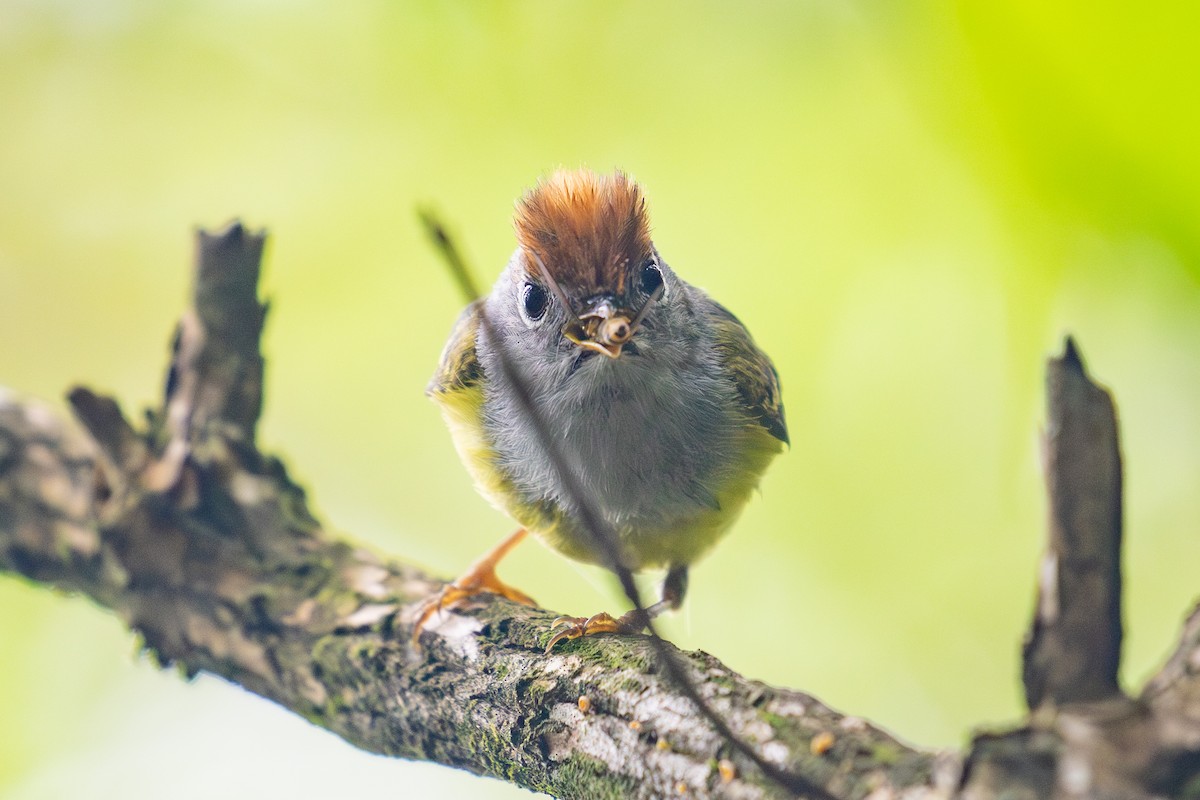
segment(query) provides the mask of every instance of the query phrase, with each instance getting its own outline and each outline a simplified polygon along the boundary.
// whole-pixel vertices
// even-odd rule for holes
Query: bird
[[[414,642],[434,613],[487,592],[533,606],[530,596],[498,579],[496,564],[529,533],[571,559],[614,568],[614,558],[627,570],[667,569],[659,602],[616,618],[605,612],[587,617],[561,617],[552,623],[547,653],[560,641],[602,633],[637,633],[662,612],[679,607],[687,593],[688,569],[728,531],[755,490],[767,466],[789,442],[777,370],[738,318],[703,290],[686,282],[668,265],[653,242],[644,191],[627,173],[560,169],[543,178],[517,200],[514,221],[517,247],[489,294],[472,302],[457,319],[426,392],[440,407],[458,453],[482,495],[521,526],[417,609]],[[538,424],[555,439],[564,457],[556,463],[538,437]],[[598,541],[584,504],[599,518],[613,542]],[[562,474],[563,461],[576,480]]]

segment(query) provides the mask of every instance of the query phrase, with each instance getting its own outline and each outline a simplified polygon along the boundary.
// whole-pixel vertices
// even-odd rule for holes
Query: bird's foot
[[[536,606],[536,602],[523,592],[501,581],[493,572],[483,575],[465,575],[446,585],[440,590],[422,602],[418,609],[413,632],[414,642],[418,639],[421,632],[432,616],[439,611],[460,607],[473,597],[483,594],[498,595],[523,605]]]
[[[513,546],[525,536],[525,530],[519,530],[474,564],[462,575],[422,602],[417,609],[412,636],[414,644],[418,642],[420,634],[432,616],[439,611],[459,607],[475,596],[483,594],[498,595],[523,605],[536,606],[536,602],[526,594],[500,580],[495,570],[497,562]]]
[[[550,628],[552,635],[544,651],[548,654],[558,642],[567,639],[574,639],[601,633],[619,633],[628,634],[641,632],[646,627],[646,617],[634,610],[616,619],[605,611],[587,618],[583,617],[562,616],[555,619]]]

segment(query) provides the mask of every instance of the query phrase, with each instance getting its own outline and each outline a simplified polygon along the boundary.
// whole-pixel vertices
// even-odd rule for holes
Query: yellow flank
[[[468,388],[440,393],[431,393],[440,406],[460,458],[468,470],[478,489],[496,508],[512,516],[528,528],[513,507],[514,495],[510,484],[495,466],[495,452],[485,438],[481,416],[483,401],[483,390],[478,384]],[[529,532],[537,533],[532,527]]]

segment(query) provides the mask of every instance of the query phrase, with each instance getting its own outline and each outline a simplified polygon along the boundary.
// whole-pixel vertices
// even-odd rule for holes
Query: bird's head
[[[587,170],[553,172],[518,201],[514,225],[520,247],[510,267],[514,278],[509,285],[519,318],[528,330],[548,329],[555,348],[565,340],[587,353],[599,353],[611,359],[638,349],[636,343],[630,346],[655,304],[664,299],[668,289],[668,273],[651,242],[649,221],[640,187],[622,172],[600,175]]]

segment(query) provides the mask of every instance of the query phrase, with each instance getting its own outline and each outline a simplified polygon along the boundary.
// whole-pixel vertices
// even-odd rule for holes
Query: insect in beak
[[[609,299],[603,299],[596,303],[586,312],[570,322],[563,328],[563,336],[582,348],[598,352],[615,359],[620,355],[623,345],[632,338],[634,331],[633,323],[626,313],[617,311]]]
[[[661,283],[632,318],[627,310],[616,308],[610,299],[603,297],[582,314],[576,314],[565,293],[555,280],[537,253],[529,251],[543,278],[570,318],[562,330],[562,335],[580,348],[600,353],[613,359],[619,357],[623,346],[632,339],[652,304],[663,295],[664,287]]]

